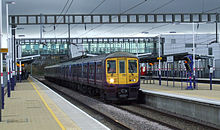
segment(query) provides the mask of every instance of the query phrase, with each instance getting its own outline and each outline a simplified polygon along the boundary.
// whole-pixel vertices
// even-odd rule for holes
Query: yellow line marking
[[[68,117],[68,116],[64,111],[59,108],[58,107],[56,104],[55,105],[53,101],[52,101],[54,105],[55,108],[56,106],[56,110],[57,109],[64,115]],[[74,121],[70,119],[71,120],[73,124],[72,124],[76,129],[77,130],[81,130],[81,128],[77,126],[75,122]],[[34,85],[39,86],[34,82],[31,83],[36,84]],[[44,98],[45,96],[48,97],[45,93]]]
[[[44,99],[41,95],[37,88],[36,87],[32,82],[32,81],[29,80],[29,81],[37,93],[44,104],[48,110],[51,114],[52,116],[58,124],[62,130],[66,130],[65,129],[63,125],[56,116],[52,110],[48,105]]]

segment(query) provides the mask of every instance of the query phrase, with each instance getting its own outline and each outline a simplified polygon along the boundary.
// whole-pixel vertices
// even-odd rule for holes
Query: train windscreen
[[[110,60],[108,61],[107,62],[107,67],[108,73],[116,73],[116,61],[114,60]]]
[[[137,60],[128,60],[129,68],[129,73],[137,73]]]

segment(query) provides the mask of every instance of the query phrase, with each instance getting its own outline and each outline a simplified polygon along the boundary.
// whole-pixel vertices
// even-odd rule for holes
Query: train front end
[[[132,57],[126,56],[117,56],[119,57],[107,58],[105,63],[106,69],[105,67],[106,73],[106,83],[105,92],[107,97],[105,98],[108,100],[136,100],[138,97],[138,93],[140,86],[139,66],[139,62],[137,57],[133,56]]]

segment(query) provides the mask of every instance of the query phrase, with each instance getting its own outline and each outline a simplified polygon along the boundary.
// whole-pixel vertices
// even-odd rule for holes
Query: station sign
[[[167,56],[167,62],[169,63],[174,61],[174,57],[172,56]]]
[[[157,60],[162,60],[162,57],[157,57]]]
[[[2,53],[8,53],[8,48],[1,48],[0,51]]]

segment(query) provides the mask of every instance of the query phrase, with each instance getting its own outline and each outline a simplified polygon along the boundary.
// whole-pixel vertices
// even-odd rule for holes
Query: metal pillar
[[[21,66],[22,68],[21,63],[21,59],[19,62],[19,82],[21,82],[21,75],[22,69]]]
[[[210,73],[210,90],[212,90],[212,73]]]
[[[216,43],[218,43],[218,21],[216,19]]]
[[[168,65],[168,61],[167,64],[167,87],[168,85],[168,71],[169,73]]]
[[[32,75],[32,61],[31,63],[31,77]],[[33,57],[32,58],[33,60]]]
[[[194,22],[193,25],[193,88],[195,89],[196,84],[195,83],[195,38],[194,33],[195,35]]]
[[[1,103],[0,103],[1,105],[0,109],[5,109],[4,108],[4,93],[3,78],[3,68],[2,59],[3,61],[2,57],[2,53],[0,53],[0,61],[1,59],[0,63],[1,61],[0,65],[1,69],[0,67],[1,75],[1,87],[0,91],[2,91],[0,93]],[[0,48],[2,48],[2,34],[3,36],[2,31],[2,0],[0,2]],[[0,111],[0,122],[1,120],[1,110]]]
[[[10,97],[10,88],[11,90],[10,85],[10,48],[11,50],[10,45],[9,31],[7,30],[9,30],[8,23],[8,4],[10,4],[6,2],[6,26],[7,40],[8,52],[6,60],[7,60],[7,76],[8,74],[7,79],[8,77],[7,83],[8,97]]]
[[[174,61],[172,62],[173,68],[173,75],[172,73],[173,77],[173,87],[175,87],[175,83],[174,76],[174,68],[175,70],[174,65]]]
[[[161,87],[161,59],[159,59],[159,84]],[[160,58],[161,56],[161,52],[160,54],[161,48],[160,50],[160,45],[161,39],[160,41],[161,35],[159,35],[159,42],[158,40],[159,45],[158,47],[159,49],[159,53],[158,51],[159,55],[158,57]]]
[[[21,59],[21,44],[18,44],[18,57],[20,58],[19,63],[19,82],[21,82],[21,76],[22,72]]]
[[[14,61],[15,61],[15,64],[14,65],[15,65],[15,76],[14,76],[14,81],[16,81],[14,83],[15,86],[16,86],[16,82],[17,82],[18,69],[17,69],[17,58],[18,58],[17,52],[18,53],[17,43],[16,40],[14,39],[15,42],[14,42],[14,57],[15,58]],[[15,37],[14,37],[15,38]]]
[[[15,79],[15,73],[16,69],[15,71],[16,66],[15,68],[16,64],[15,58],[16,60],[15,53],[15,31],[16,25],[12,25],[12,74],[11,85],[11,89],[13,92],[16,83],[14,82],[16,82]],[[15,23],[15,17],[12,17],[12,23]]]

